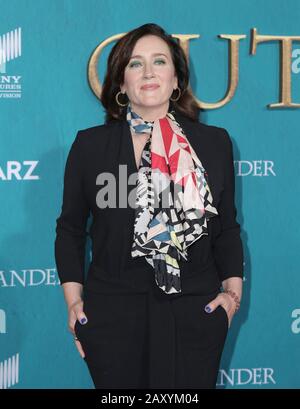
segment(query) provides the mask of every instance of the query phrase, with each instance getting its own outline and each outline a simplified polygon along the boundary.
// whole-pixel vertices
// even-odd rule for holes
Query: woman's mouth
[[[158,88],[160,86],[157,84],[147,84],[143,86],[140,88],[143,90],[153,90]]]

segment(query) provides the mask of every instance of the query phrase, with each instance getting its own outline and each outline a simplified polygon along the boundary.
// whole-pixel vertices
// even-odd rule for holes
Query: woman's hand
[[[216,298],[208,303],[205,308],[205,311],[209,313],[213,312],[219,305],[224,308],[227,314],[228,318],[228,327],[230,327],[231,323],[232,320],[235,313],[236,304],[232,297],[229,294],[225,293],[219,293]]]
[[[77,338],[76,340],[76,334],[74,330],[74,329],[76,321],[77,319],[81,325],[85,325],[87,322],[87,318],[84,312],[83,311],[83,301],[82,298],[71,305],[68,309],[68,323],[70,332],[73,334],[74,338],[75,344],[82,358],[85,358],[85,354],[82,348],[81,344]]]

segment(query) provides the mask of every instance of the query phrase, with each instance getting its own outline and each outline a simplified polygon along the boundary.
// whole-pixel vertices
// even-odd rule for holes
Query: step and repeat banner
[[[146,23],[157,23],[179,40],[188,56],[191,75],[190,84],[201,108],[201,122],[226,128],[233,141],[236,188],[236,203],[245,255],[243,296],[241,308],[235,317],[229,330],[218,376],[217,388],[237,389],[300,388],[300,276],[299,272],[300,120],[300,2],[296,0],[147,0],[0,0],[0,316],[0,388],[94,388],[85,363],[78,353],[68,327],[66,306],[55,266],[54,247],[56,221],[61,209],[64,167],[68,152],[78,130],[104,123],[104,110],[93,88],[101,89],[108,54],[117,39],[132,29]],[[93,86],[87,73],[91,56],[97,62]]]

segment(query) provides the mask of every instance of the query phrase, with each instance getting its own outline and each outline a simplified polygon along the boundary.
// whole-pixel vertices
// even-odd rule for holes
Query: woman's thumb
[[[82,309],[78,309],[76,312],[76,317],[78,321],[82,324],[86,324],[88,320],[85,314]]]
[[[87,319],[86,315],[82,312],[79,312],[77,315],[77,317],[78,321],[82,324],[86,324],[88,320]]]
[[[217,306],[214,302],[211,302],[204,307],[206,308],[204,308],[207,313],[210,313],[214,311]]]

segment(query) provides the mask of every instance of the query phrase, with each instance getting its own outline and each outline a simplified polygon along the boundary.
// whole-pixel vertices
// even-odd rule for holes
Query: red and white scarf
[[[181,292],[180,268],[178,261],[182,258],[187,259],[187,248],[204,235],[208,235],[207,228],[207,219],[217,215],[217,210],[212,204],[213,198],[205,177],[206,172],[179,124],[170,111],[165,117],[152,122],[145,121],[131,109],[129,103],[126,118],[131,129],[136,133],[149,133],[150,137],[145,146],[142,155],[137,178],[134,236],[131,255],[135,257],[143,257],[155,269],[155,280],[157,284],[164,292],[168,294]]]

